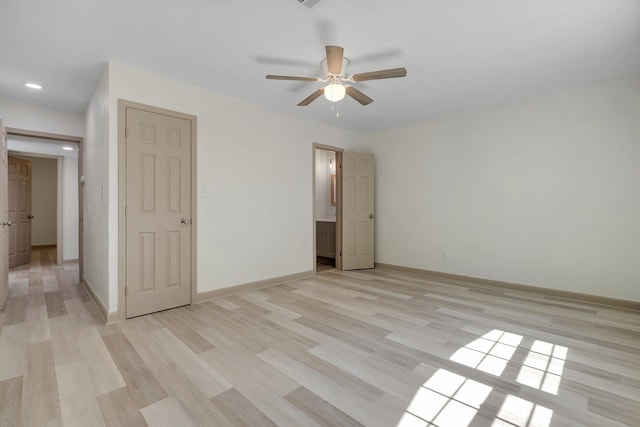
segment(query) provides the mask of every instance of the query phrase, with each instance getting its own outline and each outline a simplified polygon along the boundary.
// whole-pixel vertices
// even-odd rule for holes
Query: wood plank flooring
[[[5,311],[0,313],[0,426],[244,426],[508,426],[531,427],[568,426],[640,426],[640,313],[485,285],[451,281],[390,270],[374,270],[354,272],[326,271],[309,280],[280,285],[137,318],[105,327],[87,294],[78,284],[77,265],[56,266],[54,250],[34,251],[33,263],[10,271],[10,297]]]

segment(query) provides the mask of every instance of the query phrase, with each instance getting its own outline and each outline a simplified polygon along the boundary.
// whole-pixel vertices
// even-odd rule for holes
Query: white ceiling
[[[450,112],[486,105],[521,96],[640,70],[640,0],[415,0],[393,1],[371,0],[322,0],[312,9],[290,0],[2,0],[0,11],[0,97],[71,111],[83,112],[106,61],[113,61],[244,99],[277,110],[357,131],[372,131]],[[351,73],[406,66],[407,78],[372,81],[357,86],[376,101],[365,108],[349,98],[339,103],[340,119],[322,97],[306,108],[295,105],[318,87],[317,83],[266,81],[265,74],[319,75],[325,44],[343,45]],[[46,89],[36,93],[21,84],[26,81],[40,81]]]

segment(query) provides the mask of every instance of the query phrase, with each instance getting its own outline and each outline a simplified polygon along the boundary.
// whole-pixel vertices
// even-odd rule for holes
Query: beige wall
[[[84,123],[84,115],[77,113],[45,108],[8,99],[0,98],[0,116],[3,120],[5,127],[60,134],[81,137],[84,135],[85,128]]]
[[[117,311],[118,281],[118,173],[117,104],[119,98],[197,116],[198,184],[198,291],[202,292],[312,270],[313,237],[312,232],[313,205],[312,148],[314,142],[343,147],[362,145],[361,135],[269,110],[260,106],[110,62],[109,68],[89,104],[86,117],[86,216],[92,218],[93,226],[86,222],[85,229],[93,228],[90,247],[85,246],[85,266],[92,285],[110,312]],[[213,192],[213,198],[202,198],[205,190]],[[101,185],[106,189],[105,200],[99,196]]]
[[[64,261],[79,259],[79,210],[78,206],[79,202],[78,193],[78,158],[73,156],[65,156],[62,161],[62,218],[63,237],[62,235],[63,251],[62,256]]]
[[[22,156],[19,157],[32,161],[32,196],[31,213],[34,217],[31,222],[31,242],[32,246],[45,245],[56,245],[57,240],[57,159]]]
[[[376,260],[380,262],[630,300],[640,300],[640,73],[629,76],[572,88],[480,110],[430,120],[365,136],[377,161],[376,214]]]
[[[199,291],[210,290],[311,269],[312,238],[311,234],[312,198],[311,150],[313,142],[374,152],[377,161],[376,261],[639,301],[640,260],[640,202],[637,189],[640,130],[640,74],[559,91],[493,107],[447,116],[368,135],[359,135],[264,109],[253,104],[112,63],[96,90],[85,114],[86,147],[85,269],[87,278],[110,311],[117,310],[117,98],[121,98],[198,115],[198,139]],[[7,127],[33,127],[47,111],[0,99],[0,117],[10,117]],[[77,134],[77,114],[48,111],[56,118],[33,130]],[[214,199],[202,199],[203,190],[213,191]]]
[[[83,243],[84,278],[92,288],[105,307],[109,308],[110,300],[110,280],[117,284],[117,275],[109,278],[109,185],[109,117],[108,70],[106,70],[98,84],[87,108],[85,116],[86,130],[83,150],[84,154],[83,164],[85,181],[83,185],[84,200]],[[111,232],[117,235],[117,227]]]

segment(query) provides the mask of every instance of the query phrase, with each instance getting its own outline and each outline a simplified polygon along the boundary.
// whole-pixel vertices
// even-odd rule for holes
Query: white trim
[[[315,270],[311,270],[293,274],[256,281],[214,290],[197,293],[191,303],[201,303],[218,298],[224,297],[243,292],[251,291],[292,282],[300,281],[311,278],[315,276]]]
[[[95,305],[105,325],[109,325],[120,322],[119,321],[117,312],[109,312],[103,302],[95,292],[92,285],[84,278],[79,281],[89,295],[92,301]]]
[[[640,301],[627,300],[558,289],[518,283],[508,282],[496,280],[436,271],[398,265],[375,262],[375,269],[381,269],[392,270],[434,278],[445,281],[447,284],[479,288],[486,286],[498,287],[508,289],[545,295],[558,298],[573,300],[578,300],[587,303],[616,307],[620,309],[632,310],[640,312]]]
[[[63,263],[63,214],[63,200],[62,196],[63,190],[63,157],[57,157],[57,199],[56,204],[57,242],[56,249],[57,257],[56,264],[60,267]]]

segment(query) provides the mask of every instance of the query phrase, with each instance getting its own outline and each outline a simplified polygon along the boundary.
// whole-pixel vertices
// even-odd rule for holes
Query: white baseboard
[[[214,299],[231,295],[242,292],[260,289],[280,284],[307,279],[312,277],[316,274],[312,270],[303,272],[257,281],[209,291],[200,292],[196,294],[193,303],[200,303]]]
[[[417,274],[447,280],[453,285],[473,286],[473,284],[494,286],[521,291],[530,292],[536,292],[550,296],[575,300],[630,310],[640,311],[640,302],[636,301],[620,299],[576,292],[536,286],[494,280],[428,270],[391,264],[375,263],[376,268],[388,269]],[[465,283],[455,283],[456,281]]]
[[[80,282],[87,291],[96,306],[105,325],[109,325],[118,322],[117,312],[109,313],[107,309],[102,301],[95,292],[92,285],[90,283],[85,277]]]

